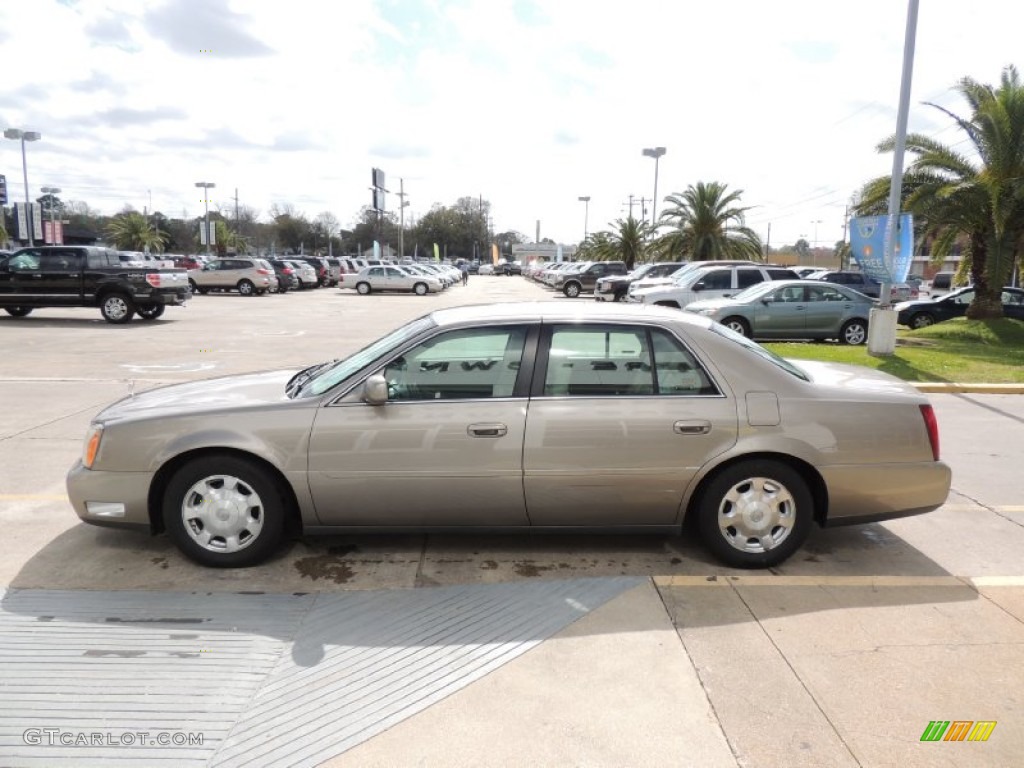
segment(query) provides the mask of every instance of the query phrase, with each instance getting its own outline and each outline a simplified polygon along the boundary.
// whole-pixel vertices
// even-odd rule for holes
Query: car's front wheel
[[[736,333],[749,338],[751,335],[751,330],[747,321],[739,317],[729,317],[722,321],[722,325],[723,325]]]
[[[569,298],[577,298],[581,292],[581,287],[579,283],[573,282],[569,282],[564,286],[563,291],[564,295]]]
[[[135,309],[130,299],[122,293],[112,293],[107,295],[101,300],[100,307],[102,316],[108,322],[114,324],[124,324],[129,322],[135,314]]]
[[[31,307],[14,306],[16,307],[8,307],[4,309],[8,314],[14,317],[24,317],[28,315],[33,311]]]
[[[415,294],[420,296],[424,295],[428,292],[428,288],[427,284],[421,282],[417,282],[414,286],[413,290]]]
[[[930,314],[926,312],[922,312],[914,315],[910,321],[910,327],[913,329],[920,329],[928,327],[935,324],[935,318]]]
[[[162,511],[165,528],[169,536],[184,554],[203,565],[218,567],[244,567],[257,564],[268,557],[280,541],[284,525],[285,503],[281,491],[266,472],[249,460],[227,455],[212,455],[195,459],[182,466],[173,476],[164,493]]]
[[[797,471],[780,462],[765,459],[744,461],[728,467],[715,476],[702,492],[696,510],[698,527],[704,544],[713,555],[729,566],[744,568],[762,568],[776,565],[784,561],[800,547],[808,535],[813,518],[813,501],[806,482]]]
[[[862,320],[850,320],[841,328],[839,341],[843,344],[850,345],[859,345],[863,344],[867,341],[868,331],[868,327],[866,322]]]
[[[152,305],[140,306],[135,309],[140,318],[144,320],[154,320],[162,316],[165,310],[165,305],[159,304]]]

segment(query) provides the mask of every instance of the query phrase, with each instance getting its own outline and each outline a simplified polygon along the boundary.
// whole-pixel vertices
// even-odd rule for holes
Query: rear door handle
[[[506,435],[508,430],[507,425],[500,423],[482,423],[480,424],[472,424],[468,426],[467,431],[470,436],[491,438],[502,437]]]
[[[678,434],[689,435],[695,435],[708,434],[711,430],[711,426],[710,422],[699,420],[691,421],[676,421],[673,426],[674,432]]]

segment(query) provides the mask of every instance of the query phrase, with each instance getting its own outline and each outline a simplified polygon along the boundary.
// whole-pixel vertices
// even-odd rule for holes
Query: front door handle
[[[711,426],[710,422],[699,420],[694,420],[690,421],[676,421],[673,426],[674,432],[678,434],[689,435],[697,435],[708,434],[711,430]]]
[[[502,437],[506,435],[508,430],[507,425],[500,423],[483,423],[479,424],[472,424],[468,426],[467,431],[471,437],[484,437],[491,438]]]

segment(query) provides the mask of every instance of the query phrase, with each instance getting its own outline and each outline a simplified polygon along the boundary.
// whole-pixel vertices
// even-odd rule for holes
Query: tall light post
[[[41,139],[41,133],[19,129],[9,128],[4,130],[4,137],[9,139],[21,141],[21,149],[23,165],[23,177],[25,194],[26,210],[26,219],[28,231],[28,239],[30,247],[34,246],[32,212],[27,175],[27,168],[25,144],[26,141],[36,141]]]
[[[51,231],[52,243],[57,245],[57,236],[56,221],[54,213],[54,203],[51,196],[50,205]],[[44,195],[54,196],[63,192],[60,188],[45,186],[40,188]],[[44,243],[45,241],[45,232],[44,234]]]
[[[196,182],[195,187],[204,189],[205,223],[206,256],[210,256],[210,233],[209,222],[208,199],[208,189],[216,187],[215,183],[203,182]]]
[[[657,191],[658,185],[658,170],[660,157],[664,156],[667,151],[665,147],[656,147],[652,148],[646,148],[642,150],[642,155],[648,157],[654,158],[655,162],[654,189],[654,193],[652,207],[652,229],[655,225],[656,219]]]
[[[814,220],[811,222],[814,226],[814,235],[813,248],[816,250],[818,246],[818,225],[824,222],[821,220]]]
[[[590,196],[579,196],[578,200],[585,203],[585,212],[584,235],[584,241],[586,241],[588,234],[588,226],[589,206]]]

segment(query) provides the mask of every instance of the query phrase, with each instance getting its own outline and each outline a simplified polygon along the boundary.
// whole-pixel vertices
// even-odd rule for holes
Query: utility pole
[[[847,234],[849,218],[849,207],[848,204],[845,208],[843,223],[843,239],[842,237],[843,246],[845,246],[847,239]],[[842,250],[840,250],[839,261],[839,268],[841,272],[845,268],[843,263],[844,259]]]
[[[769,222],[767,226],[767,235],[764,254],[765,261],[767,261],[769,256],[770,250],[771,223],[771,222]]]
[[[236,235],[240,240],[241,235],[240,228],[239,205],[238,196],[238,190],[239,189],[235,188],[235,193],[234,197],[235,205],[235,223]],[[237,251],[237,244],[236,249]]]
[[[400,260],[404,258],[404,209],[408,204],[405,199],[406,195],[404,192],[404,179],[400,177],[400,190],[398,193],[400,200],[400,221],[399,244],[399,252]]]

